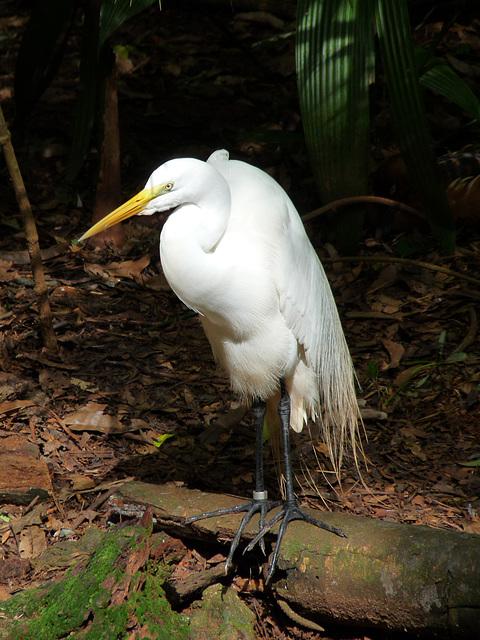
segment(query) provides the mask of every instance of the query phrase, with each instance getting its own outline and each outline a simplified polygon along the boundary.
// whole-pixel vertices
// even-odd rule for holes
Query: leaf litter
[[[253,489],[253,439],[249,416],[230,392],[227,381],[215,365],[198,319],[169,291],[159,267],[157,239],[161,221],[134,221],[127,227],[127,247],[121,256],[111,249],[100,252],[67,244],[87,221],[58,198],[53,206],[39,206],[42,244],[53,248],[44,254],[56,330],[62,348],[58,356],[42,353],[30,273],[20,237],[14,228],[2,241],[0,259],[0,451],[24,452],[30,446],[35,457],[47,460],[54,489],[51,499],[40,504],[4,503],[0,508],[1,597],[43,581],[60,571],[40,566],[43,549],[55,549],[61,539],[81,540],[90,524],[107,529],[111,514],[106,500],[120,482],[133,478],[156,483],[180,483],[190,487],[247,496]],[[447,268],[480,280],[480,238],[476,229],[458,238],[462,253],[443,258],[433,250],[423,252],[421,260],[445,268],[445,272],[400,263],[382,265],[381,254],[392,255],[395,246],[366,238],[364,252],[379,262],[332,262],[317,241],[334,292],[357,371],[363,399],[371,417],[365,421],[367,467],[362,468],[363,484],[353,466],[345,465],[341,488],[335,483],[321,442],[311,443],[304,432],[294,455],[298,494],[309,506],[344,510],[352,514],[406,523],[480,533],[479,340],[477,314],[479,290],[446,272]],[[164,68],[191,90],[188,102],[173,92],[163,105],[168,123],[176,133],[170,143],[174,152],[187,146],[179,133],[181,125],[202,127],[206,99],[193,89],[203,79],[190,75],[201,39],[192,43],[193,57],[183,59],[183,40],[174,37],[160,42],[171,62]],[[228,131],[262,113],[253,103],[271,102],[271,88],[264,84],[249,93],[252,101],[231,101],[231,86],[252,86],[252,78],[236,70],[224,75],[213,67],[216,117]],[[246,141],[243,149],[253,150],[278,178],[296,170],[277,146]],[[144,130],[146,124],[136,103],[132,107],[135,141],[129,140],[133,155],[156,155]],[[184,578],[206,558],[174,541],[169,544],[179,556],[177,572]],[[151,92],[141,90],[141,75],[132,77],[138,91],[131,99],[152,111]],[[271,496],[276,492],[275,461],[266,447],[266,472]],[[263,604],[269,637],[280,637],[278,626]],[[128,178],[130,191],[148,175],[142,166]],[[203,141],[188,148],[189,153],[206,156],[212,150]],[[43,184],[46,165],[44,161],[31,172]],[[281,78],[292,80],[292,70],[282,59]],[[51,170],[49,204],[55,187],[55,164],[47,165]],[[239,25],[238,38],[247,39],[251,26]],[[228,118],[218,106],[228,102]],[[318,471],[317,455],[327,471]]]

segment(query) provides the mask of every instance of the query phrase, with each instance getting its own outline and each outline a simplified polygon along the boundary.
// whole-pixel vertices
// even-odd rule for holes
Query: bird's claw
[[[280,505],[283,501],[278,501],[270,502],[266,497],[258,498],[254,497],[250,502],[233,507],[212,511],[187,518],[184,522],[188,524],[204,519],[230,514],[245,512],[238,529],[231,543],[229,553],[226,560],[225,571],[227,573],[231,567],[233,562],[233,556],[240,542],[242,535],[253,516],[257,513],[260,513],[259,526],[259,533],[255,538],[255,544],[259,541],[260,548],[265,556],[265,548],[264,533],[267,533],[265,522],[268,512]],[[250,550],[254,546],[251,542],[245,550]]]
[[[311,516],[305,512],[300,508],[296,501],[284,501],[282,510],[261,528],[258,533],[247,546],[244,552],[251,550],[257,543],[262,541],[266,533],[270,531],[277,522],[281,521],[280,527],[277,537],[274,551],[271,559],[266,581],[267,585],[268,584],[275,570],[282,541],[286,530],[289,523],[294,520],[301,520],[342,537],[348,537],[343,531]]]
[[[229,571],[233,563],[233,556],[238,546],[244,531],[255,513],[260,513],[259,531],[246,547],[243,553],[251,550],[257,543],[261,549],[265,555],[265,546],[264,537],[280,520],[281,522],[274,550],[269,568],[266,583],[270,581],[276,567],[281,544],[288,525],[292,520],[301,520],[342,537],[347,537],[343,531],[311,516],[302,510],[295,500],[290,500],[270,502],[265,498],[258,499],[254,498],[248,503],[197,515],[190,517],[185,520],[187,524],[208,518],[235,513],[245,512],[239,527],[231,544],[225,567],[225,574]],[[265,522],[267,513],[280,505],[283,505],[281,510],[267,522]]]

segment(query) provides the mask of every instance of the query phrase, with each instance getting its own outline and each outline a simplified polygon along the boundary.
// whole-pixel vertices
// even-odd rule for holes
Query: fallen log
[[[288,529],[279,555],[278,570],[273,579],[272,589],[276,596],[302,611],[302,615],[314,617],[317,621],[409,632],[419,636],[459,640],[480,638],[480,535],[434,529],[429,527],[398,524],[339,513],[321,512],[322,520],[345,531],[347,539],[340,538],[301,522],[292,522]],[[149,505],[159,526],[179,535],[213,541],[230,542],[242,516],[230,515],[197,522],[187,527],[183,523],[184,517],[239,503],[239,498],[225,495],[209,494],[173,486],[161,486],[132,482],[124,485],[111,499],[111,507],[123,513],[141,514]],[[245,535],[247,539],[255,535],[256,521],[247,528]],[[318,517],[318,512],[311,510],[311,514]]]
[[[15,451],[0,452],[0,504],[28,505],[36,496],[41,501],[47,500],[53,491],[49,470],[46,462],[35,458],[33,453],[26,448]]]

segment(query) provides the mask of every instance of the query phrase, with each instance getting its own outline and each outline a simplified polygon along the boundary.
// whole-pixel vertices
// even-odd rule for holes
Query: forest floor
[[[32,113],[19,159],[37,220],[42,247],[51,250],[44,264],[60,352],[53,355],[42,350],[32,278],[24,250],[24,233],[4,168],[0,201],[0,452],[19,451],[47,462],[54,491],[31,522],[26,517],[37,505],[0,505],[0,559],[9,561],[0,572],[1,598],[53,577],[35,566],[36,557],[64,536],[81,537],[91,524],[107,529],[111,514],[100,498],[128,477],[152,483],[174,483],[203,490],[249,496],[252,490],[254,441],[248,412],[239,407],[222,372],[217,369],[198,319],[170,291],[161,273],[157,243],[162,218],[133,220],[124,226],[128,241],[120,250],[72,246],[69,241],[88,228],[94,190],[94,161],[89,164],[75,188],[62,182],[76,93],[79,31],[74,31],[61,72]],[[359,396],[374,416],[365,420],[363,483],[350,459],[344,465],[341,488],[331,472],[324,445],[304,434],[294,457],[298,496],[308,506],[403,523],[480,533],[479,337],[477,311],[480,294],[480,237],[478,219],[468,219],[460,224],[456,255],[443,256],[424,229],[391,230],[381,238],[375,229],[367,227],[356,257],[339,262],[332,244],[325,245],[324,220],[309,222],[308,232],[322,259],[336,300],[359,380]],[[293,21],[282,21],[281,39],[275,22],[221,15],[214,20],[203,12],[154,7],[117,33],[117,43],[130,47],[128,57],[123,59],[119,87],[121,133],[125,200],[142,186],[152,169],[169,157],[189,155],[205,159],[215,148],[228,147],[233,157],[248,160],[273,174],[291,195],[301,214],[318,206],[300,132],[293,59]],[[14,14],[12,2],[8,43],[2,69],[2,102],[7,116],[13,123],[12,90],[15,55],[27,16]],[[269,638],[312,637],[280,615],[271,619]],[[382,117],[377,116],[375,162],[392,151],[390,139],[380,146]],[[277,493],[275,466],[266,446],[268,488],[272,496]],[[435,124],[450,122],[448,108],[439,100]],[[476,72],[480,71],[480,37],[476,36]],[[23,518],[24,528],[13,530],[11,522]],[[459,29],[451,30],[450,39],[463,37]],[[406,247],[417,247],[405,260]],[[429,40],[426,26],[419,36]]]

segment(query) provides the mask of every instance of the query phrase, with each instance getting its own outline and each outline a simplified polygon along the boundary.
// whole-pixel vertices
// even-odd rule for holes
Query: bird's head
[[[138,193],[126,202],[95,224],[77,240],[80,242],[128,218],[138,214],[143,215],[150,215],[156,212],[171,210],[185,203],[198,201],[204,187],[208,184],[208,172],[215,171],[212,167],[199,160],[191,158],[184,158],[171,160],[162,165],[151,174],[143,190]]]

